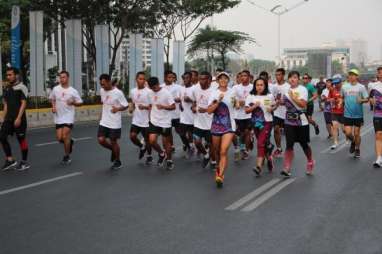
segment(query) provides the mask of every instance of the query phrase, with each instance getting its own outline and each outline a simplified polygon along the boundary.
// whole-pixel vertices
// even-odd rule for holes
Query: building
[[[368,55],[367,54],[368,50],[368,46],[367,42],[361,39],[355,39],[348,42],[348,46],[350,47],[350,62],[356,64],[357,66],[361,66],[367,63],[368,59]]]
[[[344,72],[346,72],[347,68],[350,63],[350,49],[345,47],[345,48],[332,47],[331,45],[326,45],[325,47],[309,48],[293,48],[285,49],[281,61],[281,66],[286,69],[289,70],[309,65],[309,67],[315,75],[319,75],[332,76],[332,62],[337,61],[341,64]]]
[[[151,48],[151,39],[147,38],[143,38],[142,47],[142,59],[143,63],[142,70],[146,69],[147,67],[151,67],[151,53],[152,55]],[[120,61],[123,66],[128,64],[130,48],[129,47],[129,38],[127,37],[123,39],[123,40],[120,47]]]

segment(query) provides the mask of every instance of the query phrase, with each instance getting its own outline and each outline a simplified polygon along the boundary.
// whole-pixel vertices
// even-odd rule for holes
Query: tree
[[[249,67],[252,72],[258,74],[263,71],[267,71],[268,73],[272,73],[275,71],[276,67],[276,63],[273,61],[264,60],[258,59],[254,59],[249,62]]]
[[[343,74],[344,71],[343,68],[342,64],[337,60],[336,60],[332,62],[332,73],[335,74]]]
[[[189,46],[188,55],[189,53],[192,57],[195,56],[206,55],[209,60],[213,57],[213,51],[216,51],[220,57],[222,64],[223,69],[226,69],[227,65],[227,53],[231,52],[236,53],[242,53],[242,46],[245,42],[256,43],[256,41],[247,34],[237,31],[233,31],[219,30],[208,26],[205,28],[199,29],[198,33],[194,37]]]

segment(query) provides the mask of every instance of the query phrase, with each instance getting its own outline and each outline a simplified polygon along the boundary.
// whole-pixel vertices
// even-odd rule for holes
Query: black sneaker
[[[153,157],[150,155],[146,157],[146,161],[145,164],[147,165],[151,165],[153,161]]]
[[[360,149],[355,149],[354,156],[354,158],[360,158],[361,154],[360,156]]]
[[[111,165],[111,170],[117,170],[121,168],[122,168],[122,164],[120,160],[115,160],[112,166]]]
[[[377,161],[373,163],[373,167],[376,168],[381,168],[381,163]]]
[[[17,162],[14,160],[10,161],[6,160],[2,168],[2,171],[6,171],[14,169],[17,165]]]
[[[19,171],[24,171],[29,169],[30,168],[30,164],[29,163],[25,161],[22,161],[17,165],[16,170]]]
[[[167,160],[166,163],[166,169],[170,171],[174,169],[174,162],[171,160]]]
[[[351,144],[350,148],[349,149],[349,153],[351,154],[355,153],[356,147],[355,148],[355,144],[354,140]]]
[[[280,174],[283,176],[285,177],[283,178],[290,178],[291,177],[291,173],[284,170],[283,171],[282,170]]]
[[[142,147],[139,152],[139,160],[141,160],[144,156],[146,152],[146,148]]]
[[[258,177],[262,176],[261,175],[261,169],[259,167],[255,167],[254,166],[253,171],[256,175]]]
[[[202,167],[205,168],[206,168],[210,160],[209,156],[208,158],[204,157],[203,156]]]
[[[72,138],[70,142],[70,147],[69,154],[71,154],[73,150],[74,142],[74,141]]]
[[[70,164],[71,163],[71,159],[70,156],[66,155],[67,156],[64,156],[61,162],[62,163],[60,164],[65,166]]]
[[[315,132],[315,134],[318,135],[320,134],[320,130],[318,125],[316,125],[314,126]]]
[[[157,165],[160,167],[162,167],[165,159],[166,159],[166,155],[164,152],[163,155],[160,155],[159,153],[159,159],[158,157]]]
[[[217,167],[217,162],[212,162],[211,160],[210,165],[210,169],[213,171],[215,171]]]

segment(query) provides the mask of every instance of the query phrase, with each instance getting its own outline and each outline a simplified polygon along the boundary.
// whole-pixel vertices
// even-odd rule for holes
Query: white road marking
[[[227,207],[224,209],[227,210],[232,211],[237,209],[246,203],[255,198],[259,196],[260,194],[269,189],[281,181],[281,179],[273,179],[255,190]]]
[[[59,142],[57,141],[52,141],[54,142],[49,142],[37,144],[34,146],[38,147],[41,147],[51,145],[59,144]],[[93,139],[93,137],[84,137],[80,138],[73,138],[74,141],[81,141]]]
[[[246,212],[250,212],[254,210],[271,198],[274,196],[283,189],[295,181],[297,179],[291,178],[293,179],[289,179],[285,180],[281,183],[268,191],[261,196],[250,204],[242,209],[241,211]]]
[[[0,196],[19,191],[27,189],[36,187],[41,185],[58,181],[73,177],[78,176],[83,174],[83,172],[77,172],[70,174],[66,175],[41,181],[26,185],[14,188],[1,191],[0,192]]]
[[[342,140],[344,141],[341,141],[335,150],[332,150],[330,147],[325,149],[320,152],[322,154],[327,153],[334,154],[340,151],[346,147],[347,146],[346,141],[347,140]],[[366,126],[361,130],[361,137],[365,136],[366,135],[371,131],[372,131],[374,127],[372,126],[374,125],[370,124]]]

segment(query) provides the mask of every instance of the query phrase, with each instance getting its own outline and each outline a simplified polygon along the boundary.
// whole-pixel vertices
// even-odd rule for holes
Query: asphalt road
[[[231,159],[223,190],[216,189],[211,171],[201,169],[197,159],[185,160],[179,150],[175,155],[175,170],[170,173],[155,166],[147,167],[137,159],[138,151],[128,140],[128,123],[124,125],[122,144],[122,161],[125,167],[117,172],[109,172],[109,153],[99,147],[96,141],[97,124],[75,126],[74,137],[79,139],[76,143],[72,164],[68,167],[59,166],[62,155],[62,147],[54,142],[54,129],[33,130],[29,132],[31,170],[23,173],[17,172],[0,173],[0,253],[12,254],[31,253],[135,253],[249,253],[292,253],[382,253],[382,171],[373,169],[371,165],[375,158],[373,132],[371,125],[371,116],[368,112],[363,134],[362,157],[357,161],[348,155],[348,146],[343,145],[335,154],[328,150],[330,144],[326,139],[322,114],[317,111],[316,116],[320,122],[322,134],[318,137],[312,135],[312,145],[317,165],[314,176],[308,178],[304,173],[306,162],[300,147],[295,146],[297,154],[293,169],[293,179],[286,181],[281,179],[278,173],[282,164],[280,159],[276,164],[276,172],[256,179],[251,169],[256,160],[253,153],[250,160],[235,164]]]

